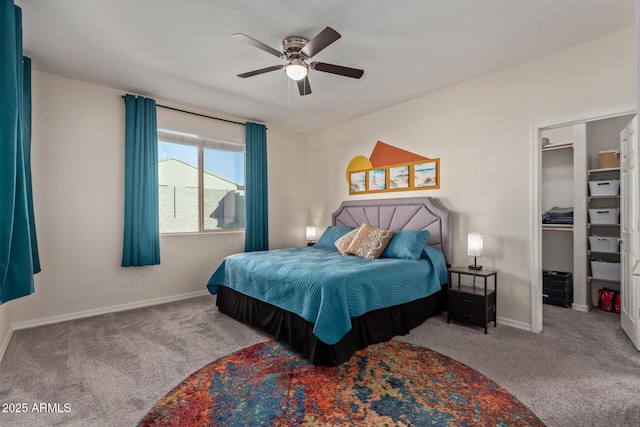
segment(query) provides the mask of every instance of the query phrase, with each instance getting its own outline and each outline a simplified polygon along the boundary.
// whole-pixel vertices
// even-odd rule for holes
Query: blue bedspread
[[[315,324],[313,332],[322,341],[330,345],[337,343],[351,328],[350,317],[360,316],[369,311],[409,302],[436,293],[447,280],[444,257],[432,252],[425,252],[419,261],[388,258],[371,260],[353,256],[342,256],[339,252],[308,247],[236,254],[225,258],[209,280],[207,287],[212,294],[216,294],[218,285],[224,285],[241,293],[297,314]]]

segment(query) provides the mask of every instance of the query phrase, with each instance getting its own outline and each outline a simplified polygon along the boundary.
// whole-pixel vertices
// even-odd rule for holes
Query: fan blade
[[[303,96],[307,95],[312,93],[309,83],[308,76],[305,76],[305,78],[297,81],[297,83],[300,95]]]
[[[275,56],[279,58],[283,58],[283,53],[265,44],[242,33],[235,33],[231,36],[260,49]]]
[[[277,66],[273,66],[244,73],[236,75],[239,77],[244,78],[245,78],[265,73],[277,70],[284,68],[284,65],[275,65]]]
[[[340,38],[341,36],[339,33],[330,27],[327,27],[309,41],[309,43],[302,48],[300,52],[308,58],[312,57]]]
[[[310,65],[312,69],[319,71],[335,74],[358,79],[362,77],[364,70],[331,64],[320,62],[312,62]]]

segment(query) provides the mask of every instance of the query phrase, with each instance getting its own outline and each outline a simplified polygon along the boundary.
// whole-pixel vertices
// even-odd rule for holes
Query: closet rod
[[[188,111],[176,108],[163,105],[156,103],[156,106],[175,111],[202,117],[220,121],[246,126],[246,123],[239,122],[231,120],[216,117],[202,114]],[[123,100],[125,97],[123,94],[122,96]]]
[[[543,145],[542,150],[543,152],[559,150],[566,149],[574,148],[572,143],[570,144],[555,145],[557,146],[550,145],[544,146]]]
[[[573,232],[573,228],[565,227],[544,227],[543,225],[542,230],[543,231],[554,231],[569,232]]]

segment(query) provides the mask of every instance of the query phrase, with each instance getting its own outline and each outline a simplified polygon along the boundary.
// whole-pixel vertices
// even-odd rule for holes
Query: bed
[[[427,230],[428,239],[418,260],[382,256],[378,259],[367,259],[356,256],[344,256],[326,246],[326,236],[321,237],[316,246],[237,254],[227,257],[213,273],[207,285],[208,290],[217,296],[216,301],[219,311],[235,319],[266,331],[276,339],[299,351],[315,365],[336,366],[348,360],[357,350],[407,333],[430,317],[443,311],[446,306],[446,268],[451,265],[452,253],[451,213],[431,197],[344,201],[332,215],[331,227],[325,233],[357,229],[364,223],[379,228],[396,232],[393,238],[416,234],[416,230]]]

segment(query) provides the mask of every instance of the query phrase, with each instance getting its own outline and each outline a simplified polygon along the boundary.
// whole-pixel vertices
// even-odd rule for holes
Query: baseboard
[[[12,330],[24,329],[51,324],[72,320],[129,310],[139,308],[178,301],[206,295],[211,295],[205,288],[205,290],[147,300],[132,303],[128,303],[107,307],[83,311],[28,321],[17,322],[12,325]]]
[[[531,325],[527,323],[521,322],[506,318],[499,317],[497,318],[498,324],[512,327],[523,330],[530,331],[532,330]]]
[[[13,333],[13,329],[12,325],[11,325],[6,336],[0,345],[0,364],[2,361],[4,356],[7,349]]]
[[[573,303],[571,307],[574,310],[582,312],[588,312],[590,311],[590,307],[587,305],[581,305]]]

